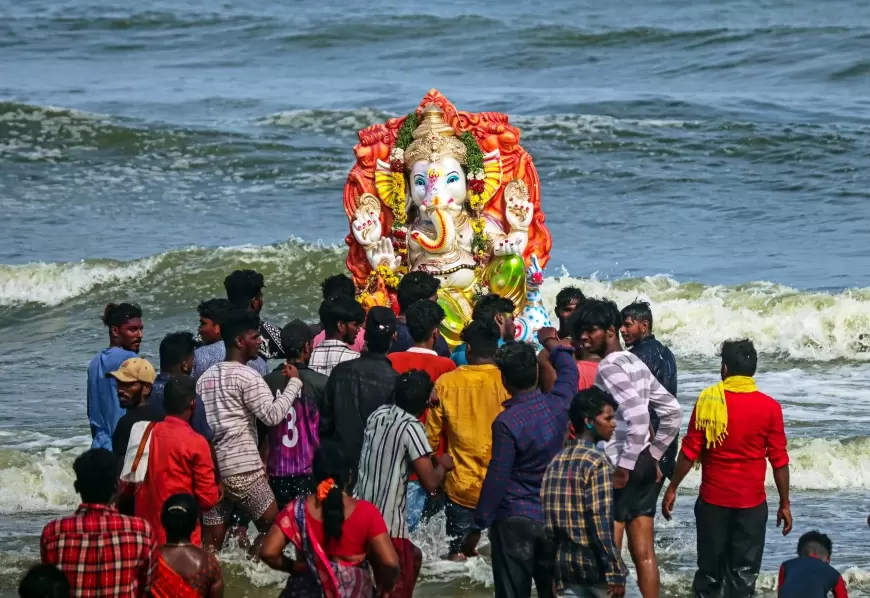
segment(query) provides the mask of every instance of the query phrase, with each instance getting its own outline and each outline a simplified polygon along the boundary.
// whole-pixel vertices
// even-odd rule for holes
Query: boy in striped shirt
[[[616,434],[606,446],[606,452],[615,469],[613,477],[615,492],[615,539],[621,550],[623,530],[627,531],[632,556],[637,570],[639,587],[644,598],[659,597],[659,575],[653,540],[653,523],[662,474],[658,463],[679,432],[682,414],[676,399],[662,387],[642,361],[631,353],[623,350],[620,341],[620,331],[623,321],[620,311],[613,301],[590,299],[582,306],[576,325],[584,350],[602,357],[594,385],[611,394],[618,404]],[[660,425],[653,437],[651,432],[649,411],[651,407],[659,417]]]

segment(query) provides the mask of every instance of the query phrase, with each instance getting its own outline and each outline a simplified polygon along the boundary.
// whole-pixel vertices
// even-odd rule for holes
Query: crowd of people
[[[445,315],[437,300],[439,280],[421,271],[405,275],[398,286],[398,314],[382,306],[363,311],[349,277],[340,274],[323,281],[318,325],[293,320],[281,329],[261,320],[264,280],[258,272],[240,269],[225,278],[226,296],[199,304],[199,331],[166,334],[159,346],[159,372],[138,354],[143,336],[143,310],[129,303],[107,305],[103,318],[110,342],[88,365],[87,404],[93,444],[74,462],[75,488],[83,501],[74,514],[48,523],[41,536],[41,564],[29,571],[19,587],[22,598],[137,596],[220,598],[224,586],[217,554],[231,537],[270,567],[290,574],[281,597],[412,597],[424,557],[409,535],[422,523],[443,511],[450,545],[443,558],[458,561],[477,556],[481,532],[488,531],[495,593],[498,598],[538,596],[623,597],[628,573],[621,553],[625,537],[642,597],[658,598],[660,582],[653,535],[657,501],[666,479],[670,480],[662,504],[663,517],[670,518],[680,485],[695,463],[700,465],[702,481],[695,509],[699,566],[692,585],[695,596],[752,597],[761,565],[768,512],[764,481],[769,461],[780,499],[776,517],[784,535],[791,531],[788,457],[781,405],[755,387],[757,353],[749,340],[728,341],[722,346],[721,381],[700,393],[681,444],[676,358],[654,335],[650,305],[639,301],[620,310],[611,300],[587,298],[573,286],[557,293],[555,312],[560,326],[539,331],[540,350],[514,341],[513,302],[497,295],[481,296],[453,352],[438,332]],[[831,541],[812,531],[799,539],[798,558],[783,564],[778,581],[782,598],[847,595],[841,576],[830,565]],[[260,533],[250,542],[246,535],[252,521]]]

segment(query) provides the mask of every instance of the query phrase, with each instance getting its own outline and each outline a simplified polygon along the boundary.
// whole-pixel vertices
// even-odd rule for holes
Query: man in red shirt
[[[407,326],[414,345],[406,351],[391,353],[387,356],[392,364],[393,368],[400,374],[413,370],[423,370],[428,374],[433,385],[442,374],[456,369],[454,362],[449,358],[439,356],[434,348],[440,336],[439,328],[445,316],[443,308],[434,301],[422,300],[410,305],[405,314]]]
[[[166,542],[166,533],[161,522],[161,514],[164,503],[170,496],[181,493],[193,495],[204,513],[218,504],[220,498],[215,476],[215,468],[209,444],[202,435],[193,430],[190,423],[197,405],[196,398],[196,383],[190,376],[172,376],[166,384],[163,405],[166,415],[164,421],[156,424],[152,431],[147,473],[136,495],[135,514],[149,522],[159,546]],[[190,540],[197,546],[201,546],[201,529],[198,524]]]
[[[74,486],[83,501],[74,515],[49,522],[43,530],[40,543],[42,563],[54,565],[65,574],[70,584],[72,598],[84,598],[99,596],[111,596],[117,598],[140,598],[148,595],[157,561],[156,546],[150,525],[142,519],[122,515],[110,504],[118,485],[116,459],[109,450],[99,448],[87,451],[77,458],[73,466],[76,476]]]
[[[693,582],[694,597],[718,596],[724,584],[724,594],[735,598],[753,596],[763,554],[768,510],[765,491],[766,460],[770,462],[780,501],[777,513],[777,528],[782,524],[784,536],[792,530],[792,521],[789,503],[789,460],[781,406],[777,401],[757,390],[753,379],[757,366],[757,354],[751,340],[726,341],[722,347],[721,382],[703,391],[694,408],[673,476],[662,503],[662,512],[666,519],[670,519],[679,485],[697,460],[702,464],[702,481],[695,511],[697,534],[698,569]]]

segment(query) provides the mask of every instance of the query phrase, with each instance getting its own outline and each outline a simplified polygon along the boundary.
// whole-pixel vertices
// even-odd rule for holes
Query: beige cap
[[[156,378],[156,373],[152,365],[144,358],[137,357],[128,359],[122,363],[121,367],[117,370],[108,374],[123,382],[129,383],[138,381],[143,383],[152,384]]]

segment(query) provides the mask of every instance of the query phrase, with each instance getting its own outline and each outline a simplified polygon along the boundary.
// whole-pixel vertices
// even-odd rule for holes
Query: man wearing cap
[[[261,452],[265,452],[270,485],[275,495],[279,509],[283,509],[293,498],[313,493],[314,489],[311,475],[314,451],[319,445],[318,425],[320,420],[319,407],[323,404],[328,377],[309,368],[308,361],[311,354],[314,336],[311,327],[297,318],[285,326],[281,332],[281,341],[287,361],[266,376],[265,380],[276,399],[285,393],[290,379],[283,371],[287,363],[296,367],[302,386],[302,394],[291,407],[284,421],[268,429],[268,433],[260,433]]]
[[[330,438],[339,442],[349,463],[359,463],[367,419],[377,408],[390,403],[398,374],[393,368],[387,354],[396,338],[397,318],[390,308],[377,306],[370,309],[365,319],[365,337],[367,350],[362,352],[359,358],[339,363],[332,371],[327,382],[325,402],[321,410],[320,439]]]
[[[143,421],[163,421],[162,409],[158,406],[152,406],[148,400],[156,375],[155,369],[145,358],[137,357],[125,360],[119,369],[109,373],[117,382],[119,405],[127,411],[119,420],[112,437],[112,451],[121,463],[126,452],[130,437],[132,428],[135,423]]]

